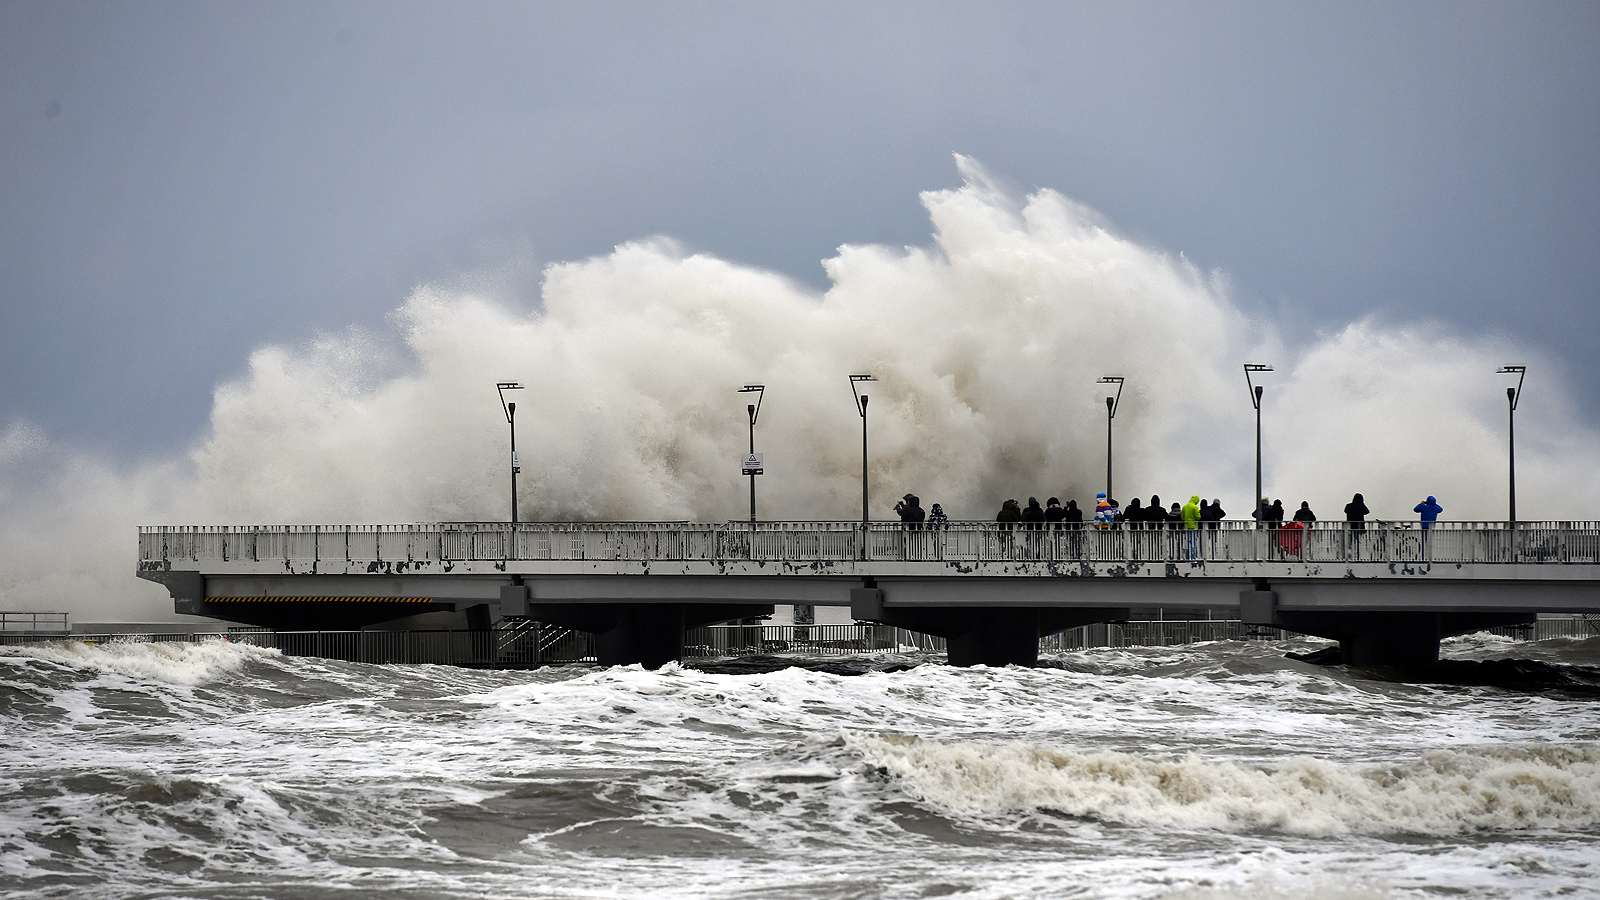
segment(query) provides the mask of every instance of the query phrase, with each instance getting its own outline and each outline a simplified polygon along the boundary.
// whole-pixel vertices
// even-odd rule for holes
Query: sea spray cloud
[[[722,520],[739,514],[743,489],[735,468],[745,426],[738,386],[753,380],[769,385],[757,440],[771,471],[759,485],[765,517],[850,517],[859,507],[859,429],[845,375],[872,372],[871,456],[881,515],[907,489],[938,500],[958,516],[988,517],[998,497],[1030,493],[1083,496],[1103,469],[1100,399],[1091,383],[1110,368],[1133,379],[1120,425],[1122,470],[1128,481],[1167,491],[1206,477],[1220,459],[1167,454],[1189,439],[1214,444],[1243,418],[1220,361],[1235,357],[1241,318],[1193,267],[1118,237],[1060,194],[1042,190],[1019,210],[964,159],[965,187],[923,195],[936,231],[931,248],[845,247],[825,265],[834,287],[819,296],[775,275],[684,252],[666,239],[627,243],[608,256],[552,266],[546,272],[541,311],[527,317],[471,296],[419,289],[396,316],[418,369],[357,397],[342,388],[347,353],[260,351],[246,379],[219,389],[213,434],[197,458],[218,510],[232,518],[271,508],[284,520],[504,517],[504,426],[492,384],[514,378],[530,388],[518,396],[526,518]]]
[[[820,294],[781,276],[684,250],[666,237],[625,243],[606,255],[548,266],[532,313],[462,290],[419,287],[391,317],[402,347],[361,331],[325,337],[301,348],[262,347],[244,375],[217,388],[210,429],[190,458],[119,467],[57,448],[41,456],[16,428],[0,465],[6,541],[0,603],[10,608],[71,608],[92,619],[169,608],[159,588],[133,580],[133,524],[149,522],[344,522],[506,519],[506,430],[493,384],[517,379],[523,519],[726,520],[744,515],[746,492],[736,464],[745,447],[744,382],[769,385],[756,440],[769,469],[758,486],[764,519],[847,518],[859,515],[860,428],[845,375],[871,372],[871,457],[876,516],[889,517],[893,499],[909,490],[961,517],[989,518],[1006,496],[1090,497],[1104,479],[1103,373],[1130,379],[1117,420],[1118,493],[1220,497],[1233,517],[1249,512],[1254,429],[1240,362],[1276,364],[1264,409],[1268,493],[1335,519],[1352,492],[1362,490],[1377,516],[1401,518],[1426,494],[1439,495],[1448,519],[1504,517],[1504,397],[1492,371],[1505,362],[1529,363],[1534,373],[1519,421],[1519,510],[1525,518],[1578,518],[1600,509],[1600,437],[1572,414],[1550,364],[1528,350],[1426,326],[1363,321],[1295,347],[1231,302],[1223,277],[1119,235],[1092,211],[1047,188],[1019,200],[998,189],[973,161],[957,157],[964,185],[922,195],[934,233],[928,247],[843,246],[824,266],[832,285]]]
[[[171,616],[171,603],[162,588],[133,578],[137,560],[136,527],[156,521],[188,520],[199,508],[191,467],[182,460],[156,460],[122,468],[101,457],[64,447],[25,422],[12,422],[0,436],[0,610],[71,611],[76,621],[152,620]]]

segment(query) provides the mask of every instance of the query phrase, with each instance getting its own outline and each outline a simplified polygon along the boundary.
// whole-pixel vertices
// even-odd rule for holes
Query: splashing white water
[[[0,658],[7,657],[44,660],[77,669],[118,674],[132,679],[196,685],[211,681],[238,670],[250,660],[280,655],[277,650],[216,640],[190,643],[155,642],[99,642],[67,641],[0,647]]]
[[[1408,763],[1361,767],[1328,763],[1308,757],[1292,758],[1270,769],[1194,756],[1165,758],[1110,751],[1080,752],[1024,744],[992,745],[846,732],[845,744],[870,763],[887,770],[922,800],[956,811],[982,813],[1047,808],[1069,814],[1128,824],[1231,830],[1269,829],[1307,835],[1415,833],[1444,835],[1478,831],[1589,827],[1600,821],[1600,750],[1590,746],[1491,747],[1467,751],[1436,750]]]
[[[1379,517],[1402,518],[1426,494],[1438,495],[1450,519],[1503,517],[1503,413],[1493,369],[1510,360],[1553,372],[1531,352],[1426,328],[1361,322],[1300,349],[1282,346],[1267,323],[1252,322],[1227,298],[1223,278],[1117,235],[1091,211],[1048,189],[1017,202],[994,186],[974,162],[958,157],[965,185],[922,195],[935,229],[931,247],[846,246],[824,264],[833,286],[820,296],[780,276],[682,250],[666,238],[629,243],[602,257],[548,266],[539,309],[526,314],[468,292],[421,287],[394,316],[409,355],[400,374],[383,342],[350,335],[255,352],[246,376],[217,389],[210,431],[189,462],[165,461],[126,472],[68,453],[45,453],[16,425],[0,448],[0,603],[13,608],[63,608],[115,619],[105,605],[135,598],[152,609],[166,602],[158,589],[132,581],[133,523],[154,521],[327,522],[505,518],[506,430],[493,383],[517,379],[524,519],[725,519],[742,515],[746,487],[736,468],[746,440],[742,383],[769,385],[756,438],[769,470],[759,485],[763,518],[849,518],[859,513],[860,426],[844,376],[871,372],[871,472],[877,516],[908,490],[960,517],[990,517],[1005,497],[1091,498],[1104,475],[1104,394],[1092,383],[1107,372],[1130,379],[1117,422],[1118,492],[1220,498],[1235,517],[1251,507],[1252,424],[1239,363],[1264,359],[1281,369],[1264,405],[1268,492],[1292,505],[1304,498],[1328,518],[1359,490]],[[1580,518],[1600,510],[1600,440],[1575,418],[1559,387],[1543,383],[1522,413],[1521,517]]]

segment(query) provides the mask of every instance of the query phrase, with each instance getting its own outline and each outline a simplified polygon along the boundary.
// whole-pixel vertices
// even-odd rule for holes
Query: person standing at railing
[[[935,559],[942,560],[945,542],[944,532],[949,526],[949,518],[939,503],[933,503],[927,517],[927,527],[930,533]]]
[[[1041,530],[1046,520],[1044,509],[1040,505],[1036,497],[1029,496],[1027,507],[1021,511],[1021,519],[1026,525],[1026,530]]]
[[[1010,531],[1022,518],[1019,503],[1014,499],[1008,499],[1003,504],[995,520],[999,524],[1002,531]]]
[[[1353,553],[1358,556],[1360,552],[1360,541],[1365,529],[1365,518],[1370,512],[1361,493],[1355,493],[1351,502],[1344,507],[1344,511],[1351,540]]]
[[[1008,499],[1003,504],[995,520],[998,525],[1000,544],[999,551],[1002,555],[1009,556],[1013,545],[1012,531],[1021,520],[1021,512],[1020,507],[1015,499]]]
[[[1045,520],[1044,509],[1040,505],[1036,497],[1029,496],[1027,507],[1022,510],[1023,528],[1029,533],[1026,535],[1028,558],[1037,558],[1041,547],[1041,535],[1037,533],[1044,528]]]
[[[1303,527],[1309,528],[1317,519],[1313,511],[1310,509],[1308,501],[1302,501],[1300,508],[1293,514],[1293,521],[1303,523]]]
[[[1109,500],[1103,491],[1096,495],[1097,499],[1093,522],[1094,528],[1103,530],[1110,529],[1116,520],[1118,510]]]
[[[1187,532],[1188,544],[1188,558],[1192,560],[1197,557],[1198,545],[1198,531],[1202,517],[1201,506],[1202,502],[1197,494],[1191,496],[1190,501],[1180,509],[1180,514],[1184,528]]]
[[[1425,530],[1430,529],[1437,520],[1438,516],[1443,510],[1434,496],[1428,496],[1425,501],[1415,506],[1413,510],[1421,515],[1421,527]]]
[[[1068,551],[1073,558],[1081,558],[1083,541],[1082,529],[1084,528],[1084,511],[1079,508],[1075,499],[1069,499],[1063,509],[1062,526],[1069,532],[1068,545]]]
[[[1061,530],[1061,524],[1065,517],[1065,511],[1062,507],[1058,498],[1052,497],[1047,500],[1043,518],[1051,530]]]
[[[1124,521],[1128,523],[1130,528],[1138,529],[1147,518],[1146,511],[1142,506],[1139,498],[1135,497],[1122,512]]]
[[[1208,527],[1215,529],[1219,527],[1226,515],[1219,499],[1213,498],[1207,511],[1208,515],[1203,517],[1203,521],[1210,523]]]
[[[1063,510],[1063,524],[1069,530],[1081,530],[1084,523],[1084,511],[1079,508],[1075,499],[1069,499]]]
[[[926,515],[920,504],[919,498],[912,494],[908,493],[894,506],[894,511],[900,515],[902,523],[907,530],[912,531],[920,530]]]

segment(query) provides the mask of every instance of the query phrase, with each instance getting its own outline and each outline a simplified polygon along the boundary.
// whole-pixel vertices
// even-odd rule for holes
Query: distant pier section
[[[1440,522],[1428,530],[1411,523],[1319,523],[1311,529],[1258,527],[1252,522],[1223,522],[1207,528],[1036,529],[992,523],[954,523],[940,530],[909,530],[898,523],[820,522],[721,523],[457,523],[398,525],[158,526],[140,528],[138,576],[167,586],[178,612],[282,629],[359,628],[431,612],[464,613],[472,627],[486,628],[503,618],[527,618],[595,633],[602,663],[659,665],[680,656],[685,627],[770,615],[774,604],[849,606],[856,620],[897,626],[945,637],[952,664],[1034,664],[1039,637],[1086,624],[1124,619],[1139,607],[1237,607],[1245,621],[1339,640],[1344,661],[1358,665],[1424,666],[1437,660],[1439,638],[1489,627],[1530,622],[1538,612],[1600,613],[1600,522]]]

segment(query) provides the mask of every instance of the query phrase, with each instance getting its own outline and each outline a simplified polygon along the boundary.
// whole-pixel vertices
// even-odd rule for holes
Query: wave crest
[[[1600,823],[1600,747],[1516,746],[1429,751],[1408,762],[1365,766],[1343,765],[1297,756],[1271,768],[1195,756],[1163,757],[1105,751],[1083,753],[1019,743],[1004,745],[936,741],[894,735],[845,733],[846,746],[870,764],[886,770],[918,799],[961,812],[982,814],[1041,808],[1118,823],[1229,830],[1269,829],[1308,835],[1411,833],[1441,835],[1475,832],[1585,827]]]
[[[0,647],[0,656],[20,657],[44,660],[77,669],[118,674],[134,679],[193,685],[211,681],[241,669],[249,660],[278,656],[280,651],[218,640],[193,643],[165,642],[121,642],[87,643],[80,640]]]

